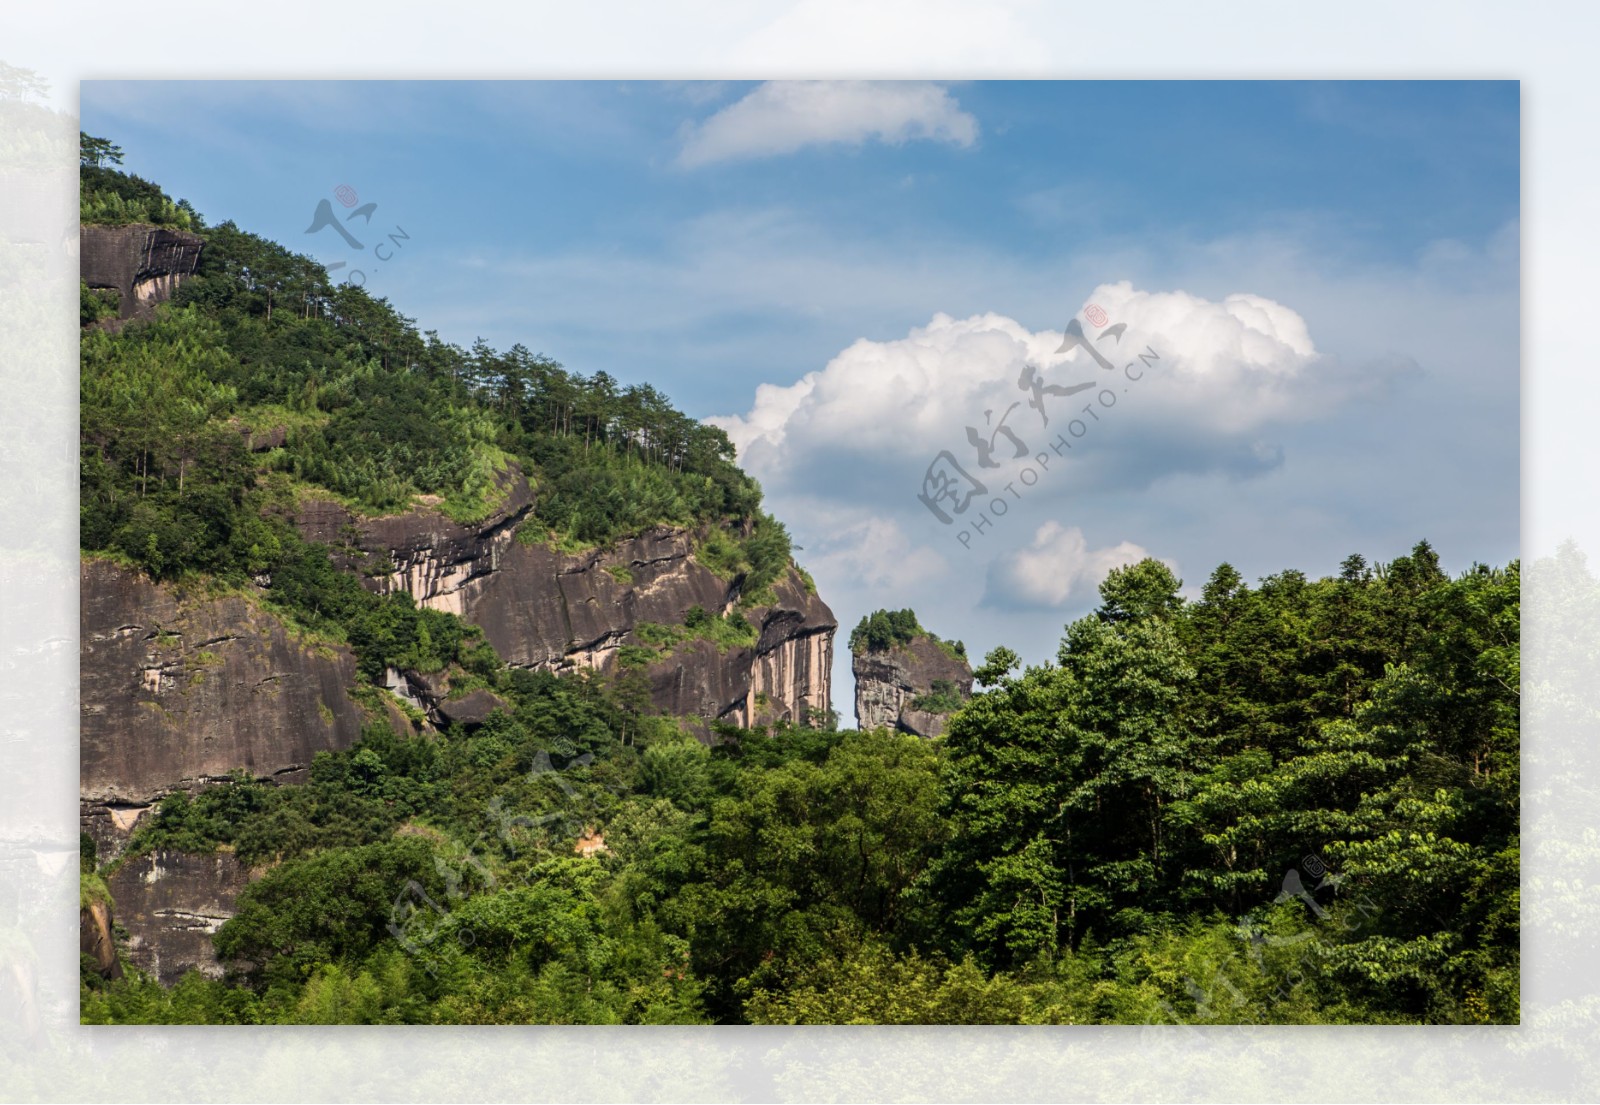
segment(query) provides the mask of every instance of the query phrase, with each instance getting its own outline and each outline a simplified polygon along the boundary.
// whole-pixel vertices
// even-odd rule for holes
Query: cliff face
[[[105,560],[84,559],[80,573],[80,795],[83,824],[100,848],[102,861],[117,853],[143,812],[163,793],[244,769],[257,776],[293,782],[302,776],[316,751],[348,748],[358,739],[363,715],[345,691],[357,678],[354,657],[347,649],[303,644],[291,638],[280,621],[241,595],[180,597],[175,589]]]
[[[882,726],[929,738],[941,735],[948,721],[948,713],[913,709],[913,699],[933,692],[935,680],[950,682],[962,701],[970,696],[973,680],[971,668],[965,660],[952,656],[927,636],[918,636],[909,642],[883,650],[867,649],[852,655],[852,669],[856,684],[855,709],[858,728],[868,729]]]
[[[125,862],[108,881],[118,921],[128,932],[127,955],[130,962],[169,986],[191,967],[214,979],[224,974],[212,944],[211,936],[234,913],[237,896],[250,880],[250,874],[230,852],[200,855],[160,850],[139,855]]]
[[[378,519],[357,519],[334,502],[307,500],[295,519],[307,539],[333,544],[346,567],[380,573],[366,576],[367,585],[380,592],[403,590],[424,606],[453,613],[478,626],[506,663],[533,670],[567,671],[582,667],[614,672],[619,648],[642,643],[635,634],[641,624],[681,625],[696,604],[714,616],[732,611],[740,598],[737,589],[694,559],[692,531],[663,526],[613,547],[573,555],[515,539],[515,529],[534,501],[525,479],[513,468],[503,477],[504,505],[475,527],[456,524],[432,507]],[[828,707],[833,634],[838,626],[828,607],[790,570],[772,586],[776,602],[744,612],[759,634],[755,646],[720,651],[708,641],[687,642],[647,669],[653,706],[674,715],[726,720],[739,725],[803,717]]]
[[[120,297],[120,318],[147,317],[157,303],[167,301],[183,279],[196,271],[204,239],[186,232],[140,224],[117,226],[85,225],[80,228],[80,277],[92,288],[117,289]]]
[[[89,557],[81,565],[81,672],[80,815],[104,862],[120,854],[140,819],[163,794],[244,771],[280,782],[301,781],[316,751],[346,749],[358,740],[364,714],[345,692],[357,682],[355,657],[347,649],[302,643],[248,596],[186,594],[108,561]],[[623,645],[647,645],[636,633],[646,622],[681,627],[691,606],[717,616],[737,608],[739,589],[696,561],[692,532],[665,526],[611,548],[573,555],[515,540],[515,529],[534,501],[526,480],[514,468],[503,478],[504,505],[481,524],[463,527],[430,507],[379,519],[359,519],[327,500],[304,501],[294,521],[309,539],[329,543],[339,564],[377,592],[406,591],[421,605],[454,613],[479,626],[502,657],[515,666],[560,672],[585,667],[614,673]],[[776,601],[743,612],[758,634],[752,646],[720,650],[708,640],[685,641],[644,669],[654,706],[676,715],[746,725],[805,717],[828,708],[834,616],[791,569],[771,586]],[[219,976],[210,937],[233,912],[236,896],[252,876],[228,853],[204,856],[161,851],[130,858],[109,879],[118,922],[129,932],[128,961],[170,983],[191,967]],[[436,677],[391,670],[388,684],[439,724],[480,722],[500,701],[486,691],[448,701]],[[90,916],[82,940],[103,970],[113,969],[103,926]],[[410,725],[398,709],[390,709],[396,729]]]

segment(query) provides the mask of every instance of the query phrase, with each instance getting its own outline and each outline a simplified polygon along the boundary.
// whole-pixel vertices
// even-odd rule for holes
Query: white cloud
[[[1034,456],[1094,404],[1101,423],[1081,438],[1069,463],[1088,464],[1075,481],[1079,491],[1093,475],[1095,459],[1114,455],[1127,461],[1117,479],[1222,468],[1245,473],[1275,466],[1281,450],[1265,436],[1284,423],[1316,417],[1381,385],[1390,374],[1381,368],[1356,371],[1318,354],[1302,316],[1283,304],[1257,295],[1233,294],[1216,303],[1182,291],[1145,293],[1124,282],[1099,286],[1090,299],[1110,316],[1106,327],[1085,327],[1111,368],[1110,372],[1081,348],[1062,354],[1063,330],[1032,331],[1012,318],[990,312],[959,320],[941,313],[901,338],[886,341],[858,340],[817,371],[788,386],[762,384],[748,413],[708,420],[729,432],[743,464],[776,488],[794,473],[813,473],[831,457],[846,457],[853,466],[876,462],[897,477],[916,461],[924,466],[945,447],[969,465],[976,462],[967,427],[984,437],[1003,419]],[[1042,394],[1038,411],[1021,379],[1030,366],[1046,387],[1086,387],[1073,395]],[[1005,437],[996,437],[999,482],[1026,461],[1013,459]],[[1145,378],[1134,383],[1123,372],[1130,361]],[[1143,368],[1137,356],[1151,350],[1160,358]],[[1095,402],[1106,391],[1117,409]],[[1110,337],[1111,326],[1127,325],[1120,338]]]
[[[858,146],[872,139],[896,145],[915,139],[942,141],[965,147],[973,145],[978,135],[978,124],[942,86],[927,82],[827,81],[775,81],[763,83],[741,99],[689,129],[678,160],[683,167],[695,167],[721,161],[790,154],[807,146],[836,143]]]
[[[1029,544],[997,558],[990,563],[984,604],[1026,607],[1061,607],[1071,602],[1081,607],[1113,569],[1139,562],[1149,555],[1143,547],[1126,541],[1100,549],[1090,549],[1081,529],[1050,521],[1038,528]]]

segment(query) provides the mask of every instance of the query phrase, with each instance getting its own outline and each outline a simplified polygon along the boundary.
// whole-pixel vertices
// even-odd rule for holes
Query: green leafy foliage
[[[721,529],[711,529],[695,549],[696,559],[724,579],[740,581],[741,605],[750,606],[768,604],[777,601],[770,586],[792,564],[790,537],[782,523],[763,513],[757,513],[744,533],[730,533]]]
[[[110,167],[109,143],[83,136],[84,221],[144,221],[191,227],[205,238],[197,268],[153,322],[110,334],[88,329],[84,335],[85,549],[116,549],[160,575],[220,571],[216,551],[258,508],[242,500],[263,465],[330,493],[368,515],[400,511],[429,495],[457,522],[486,518],[504,499],[503,479],[513,461],[540,489],[526,535],[577,548],[611,543],[664,524],[730,531],[746,593],[763,592],[790,564],[790,539],[781,525],[760,513],[760,487],[737,467],[727,434],[687,417],[650,385],[623,386],[603,372],[587,378],[519,345],[500,353],[480,341],[467,350],[444,342],[358,286],[333,283],[321,264],[225,222],[209,228],[150,184]],[[287,443],[256,461],[243,452],[240,428],[275,424],[287,429]],[[105,316],[105,304],[85,288],[80,299],[84,325]],[[133,530],[120,537],[108,532],[135,514]]]
[[[114,224],[141,223],[174,227],[185,230],[198,229],[199,219],[186,203],[172,201],[158,186],[137,176],[123,173],[111,167],[122,162],[122,150],[108,140],[80,133],[80,221],[86,224]]]
[[[1127,947],[1181,918],[1244,917],[1294,897],[1320,923],[1316,987],[1336,1019],[1509,1020],[1517,1016],[1508,980],[1516,976],[1518,564],[1447,578],[1424,542],[1410,554],[1369,573],[1359,557],[1346,560],[1340,577],[1314,581],[1287,571],[1251,590],[1227,564],[1216,570],[1197,603],[1184,603],[1169,570],[1152,560],[1111,573],[1097,614],[1070,625],[1056,663],[1016,673],[1016,656],[999,649],[976,674],[986,687],[957,714],[947,735],[947,801],[953,840],[919,887],[942,945],[998,970],[1057,963],[1089,946]],[[1314,1020],[1314,1010],[1273,998],[1246,1001],[1235,1014]],[[1308,854],[1316,858],[1316,878],[1296,871]],[[1324,864],[1338,876],[1323,884]]]
[[[897,611],[879,610],[863,617],[852,632],[848,642],[852,654],[867,651],[884,651],[907,644],[920,637],[926,637],[953,658],[965,659],[965,645],[959,641],[941,639],[921,626],[914,611],[909,608]]]
[[[909,705],[914,710],[938,714],[952,713],[962,705],[963,699],[957,687],[952,681],[943,679],[934,679],[931,684],[929,692],[913,697]]]
[[[475,729],[406,738],[374,725],[355,750],[318,756],[307,785],[277,788],[243,779],[166,799],[130,848],[233,849],[245,863],[271,867],[216,938],[234,973],[161,991],[140,979],[84,981],[85,1021],[703,1023],[1470,1023],[1518,1019],[1517,564],[1447,578],[1422,546],[1360,579],[1272,576],[1251,589],[1224,565],[1194,602],[1177,601],[1179,583],[1161,565],[1139,564],[1107,580],[1100,611],[1069,626],[1054,663],[1019,670],[1015,654],[997,648],[977,673],[984,684],[937,742],[882,732],[720,727],[711,746],[630,705],[616,681],[499,670],[494,684],[509,706]],[[640,627],[651,656],[692,627]],[[721,621],[702,610],[685,619],[698,631]]]

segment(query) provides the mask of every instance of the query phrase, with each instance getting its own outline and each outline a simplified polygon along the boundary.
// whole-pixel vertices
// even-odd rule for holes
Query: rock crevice
[[[142,811],[167,792],[216,780],[240,768],[260,778],[294,779],[301,776],[317,751],[349,748],[359,737],[363,713],[346,691],[356,683],[355,659],[347,648],[302,643],[246,593],[181,596],[177,589],[104,559],[85,558],[80,569],[80,809],[84,830],[94,838],[104,860],[116,856]],[[152,627],[146,632],[125,630],[135,625]]]

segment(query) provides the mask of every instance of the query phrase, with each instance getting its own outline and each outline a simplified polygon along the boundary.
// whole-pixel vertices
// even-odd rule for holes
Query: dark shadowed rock
[[[435,708],[443,721],[447,723],[458,723],[468,726],[481,725],[495,710],[505,708],[505,703],[489,691],[480,689],[471,692],[459,699],[440,701]]]
[[[317,751],[347,749],[359,738],[363,715],[345,691],[357,681],[354,657],[347,648],[307,644],[291,638],[281,622],[244,594],[180,597],[176,589],[103,559],[85,558],[80,573],[80,790],[84,827],[97,842],[102,860],[113,858],[148,807],[163,793],[221,778],[236,770],[280,781],[299,781]]]
[[[246,449],[252,452],[261,452],[284,446],[287,441],[287,428],[282,425],[253,430],[236,421],[230,421],[230,425],[238,431]]]
[[[196,234],[142,224],[111,226],[90,224],[80,227],[80,276],[90,288],[116,289],[120,298],[120,318],[147,317],[157,304],[168,300],[183,279],[195,272],[204,243]]]
[[[159,850],[126,860],[108,881],[118,920],[128,933],[128,960],[169,986],[191,967],[214,979],[224,972],[215,955],[211,937],[234,913],[238,895],[251,879],[250,873],[229,851],[206,855]]]
[[[852,655],[852,669],[856,683],[855,710],[859,729],[885,727],[929,738],[942,735],[950,712],[914,708],[913,701],[933,693],[935,681],[948,682],[962,702],[970,696],[974,676],[966,660],[953,655],[927,635],[923,635],[888,649],[866,649]]]

